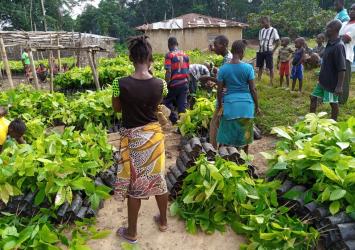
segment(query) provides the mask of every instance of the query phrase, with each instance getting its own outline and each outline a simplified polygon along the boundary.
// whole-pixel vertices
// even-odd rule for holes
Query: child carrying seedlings
[[[292,65],[293,65],[291,75],[291,79],[293,80],[292,87],[292,91],[296,90],[295,89],[297,79],[299,82],[299,90],[300,94],[302,92],[303,76],[303,69],[304,71],[303,65],[303,61],[305,54],[305,39],[302,37],[295,39],[295,46],[297,50],[296,51],[293,58]]]
[[[327,24],[326,31],[326,35],[328,42],[323,55],[323,60],[319,77],[319,82],[311,95],[310,113],[315,113],[317,110],[317,99],[322,99],[323,103],[329,103],[331,107],[331,119],[337,120],[339,112],[339,95],[341,95],[343,91],[343,85],[345,77],[346,65],[346,57],[345,48],[344,44],[339,36],[339,32],[342,27],[342,23],[338,20],[334,20]]]
[[[282,87],[283,83],[284,77],[286,77],[286,84],[287,88],[289,88],[290,74],[290,61],[292,57],[293,50],[289,47],[290,40],[291,39],[287,37],[283,37],[281,40],[281,47],[279,51],[278,60],[277,64],[279,69],[280,77],[280,87]]]
[[[26,126],[24,122],[20,119],[16,119],[11,122],[5,118],[6,113],[7,115],[7,111],[4,107],[0,107],[0,152],[2,151],[3,147],[8,140],[8,137],[15,139],[19,144],[24,144],[25,142],[23,136],[26,130]]]

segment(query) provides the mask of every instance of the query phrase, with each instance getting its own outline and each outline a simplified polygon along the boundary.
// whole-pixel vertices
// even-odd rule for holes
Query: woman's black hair
[[[234,42],[233,42],[231,50],[232,54],[240,54],[244,53],[245,50],[247,45],[247,41],[245,40],[238,40]]]
[[[17,118],[13,120],[9,125],[9,130],[11,130],[17,133],[18,134],[24,135],[22,134],[24,134],[26,130],[26,126],[24,122],[21,119]]]
[[[142,63],[151,62],[153,61],[152,48],[150,44],[147,39],[149,38],[148,36],[144,35],[140,36],[137,36],[128,38],[128,40],[127,40],[130,58],[133,63]]]

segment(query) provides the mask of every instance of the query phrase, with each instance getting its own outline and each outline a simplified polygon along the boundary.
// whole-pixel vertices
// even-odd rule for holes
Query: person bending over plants
[[[121,158],[119,162],[118,179],[115,188],[115,196],[121,200],[127,198],[128,210],[128,227],[120,227],[117,232],[117,235],[131,243],[137,243],[137,221],[142,199],[147,199],[152,196],[155,196],[158,206],[160,215],[153,217],[160,231],[163,232],[168,230],[167,217],[168,192],[164,176],[165,166],[165,158],[164,135],[161,127],[158,121],[157,114],[158,107],[163,98],[164,84],[162,80],[152,76],[149,70],[152,60],[152,49],[147,36],[139,36],[128,39],[129,57],[134,64],[135,72],[130,76],[125,77],[113,82],[113,93],[112,104],[115,112],[122,112],[122,116],[123,128],[120,130],[121,140],[120,148]]]
[[[26,130],[26,126],[24,122],[20,119],[16,119],[10,122],[10,121],[5,118],[7,111],[4,107],[0,107],[0,152],[2,151],[3,147],[5,147],[6,143],[10,143],[12,141],[11,138],[15,140],[20,144],[24,144],[25,142],[23,136]]]
[[[339,112],[339,97],[343,92],[343,85],[345,77],[346,65],[346,59],[345,48],[344,44],[339,36],[339,32],[342,27],[342,23],[338,20],[333,20],[327,24],[326,31],[326,35],[328,39],[328,42],[323,54],[323,59],[320,73],[319,77],[319,81],[313,92],[311,96],[310,112],[314,114],[317,110],[317,99],[322,99],[324,103],[329,103],[331,107],[331,119],[337,120]]]
[[[256,114],[260,112],[259,110],[258,99],[254,80],[255,76],[253,66],[242,61],[245,54],[246,45],[246,41],[235,41],[232,46],[232,51],[233,57],[230,63],[222,66],[219,71],[218,75],[217,110],[220,115],[223,111],[217,135],[217,141],[219,144],[238,147],[243,147],[244,151],[248,154],[248,145],[253,142],[253,120]],[[223,94],[223,88],[227,89],[226,93]]]

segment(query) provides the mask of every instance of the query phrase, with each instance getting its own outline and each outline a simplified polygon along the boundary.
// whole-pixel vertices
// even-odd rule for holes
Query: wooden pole
[[[80,67],[81,65],[80,60],[81,52],[80,54],[80,50],[81,49],[77,50],[77,67]],[[79,33],[79,42],[78,46],[80,49],[82,45],[81,38],[81,33]]]
[[[2,68],[0,68],[0,87],[2,84],[4,79],[3,76]]]
[[[6,72],[8,81],[10,86],[10,88],[14,88],[11,72],[9,65],[7,56],[4,42],[2,37],[0,37],[0,46],[2,57],[2,58]]]
[[[92,54],[92,51],[90,50],[88,51],[87,52],[87,57],[92,71],[94,80],[96,87],[97,91],[101,90],[98,76],[96,69],[94,65]]]
[[[30,65],[32,73],[33,78],[35,83],[35,88],[38,89],[39,89],[39,84],[36,71],[35,62],[34,62],[32,50],[30,49],[28,54],[30,61]]]
[[[53,81],[54,77],[53,70],[53,52],[51,49],[49,52],[49,60],[50,76],[50,91],[52,94],[54,90]],[[52,39],[50,35],[50,43],[52,46]]]
[[[61,54],[60,50],[57,50],[57,54],[58,66],[58,71],[60,72],[62,67],[61,66]],[[57,44],[59,47],[60,43],[59,34],[58,36],[57,34]]]

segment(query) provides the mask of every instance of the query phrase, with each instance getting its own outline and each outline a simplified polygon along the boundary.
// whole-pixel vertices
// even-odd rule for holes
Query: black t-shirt
[[[342,71],[346,71],[346,62],[345,47],[343,43],[339,37],[336,41],[329,41],[324,51],[319,80],[320,85],[326,90],[332,93],[334,93],[336,87],[338,83],[338,73]]]
[[[121,104],[122,110],[122,116],[123,126],[126,128],[132,128],[144,126],[152,122],[157,122],[158,120],[156,114],[157,109],[162,99],[163,87],[163,81],[157,78],[153,78],[146,80],[141,80],[135,79],[131,77],[126,77],[119,80],[120,95],[119,98]]]

